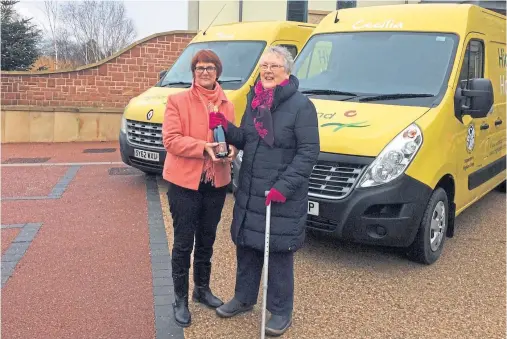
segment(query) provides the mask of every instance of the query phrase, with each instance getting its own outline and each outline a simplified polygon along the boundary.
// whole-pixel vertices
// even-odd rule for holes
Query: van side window
[[[465,54],[465,56],[460,75],[459,82],[460,86],[463,88],[466,86],[467,80],[484,77],[484,46],[482,42],[478,40],[471,40],[468,45]]]
[[[297,55],[297,46],[293,45],[284,44],[280,44],[279,46],[287,48],[288,50],[291,54],[294,59]]]

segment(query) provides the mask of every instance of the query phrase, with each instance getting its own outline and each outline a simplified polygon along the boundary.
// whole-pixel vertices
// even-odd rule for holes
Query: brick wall
[[[319,24],[322,19],[330,13],[330,11],[313,10],[309,10],[308,13],[308,23],[315,24]]]
[[[159,72],[173,64],[181,52],[195,35],[195,32],[185,31],[173,31],[150,36],[135,43],[111,57],[95,64],[85,66],[73,71],[45,72],[1,72],[1,101],[3,106],[27,106],[123,108],[132,97],[136,96],[155,84],[158,80]]]

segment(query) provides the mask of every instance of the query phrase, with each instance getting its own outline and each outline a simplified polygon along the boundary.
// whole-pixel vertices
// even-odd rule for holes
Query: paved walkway
[[[219,319],[212,310],[190,302],[193,325],[184,329],[175,326],[172,317],[172,285],[169,250],[172,246],[172,226],[164,182],[122,165],[116,143],[75,143],[71,144],[2,145],[2,215],[1,240],[2,262],[2,338],[15,339],[104,338],[244,339],[259,338],[262,292],[253,312],[230,319]],[[409,262],[399,251],[337,242],[311,236],[295,258],[296,271],[294,324],[283,339],[298,339],[471,338],[505,338],[505,235],[505,194],[492,192],[458,218],[455,238],[447,239],[443,255],[437,263],[429,267]],[[213,259],[212,288],[225,301],[234,294],[235,254],[229,231],[234,198],[229,194],[219,226]]]
[[[183,330],[170,328],[170,305],[172,293],[169,265],[169,254],[160,205],[156,179],[146,180],[144,174],[129,169],[121,164],[117,143],[82,143],[70,144],[2,145],[2,338],[170,338],[182,338]]]

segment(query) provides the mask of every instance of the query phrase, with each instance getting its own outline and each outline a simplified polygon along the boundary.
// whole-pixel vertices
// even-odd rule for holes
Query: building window
[[[353,8],[357,7],[357,1],[346,1],[338,0],[336,5],[336,9],[338,9]]]
[[[308,0],[288,0],[287,3],[287,21],[307,22],[308,18]]]

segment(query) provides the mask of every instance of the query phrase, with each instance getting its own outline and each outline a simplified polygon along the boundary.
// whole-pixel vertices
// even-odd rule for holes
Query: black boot
[[[211,291],[209,286],[211,271],[211,264],[194,264],[193,270],[194,274],[194,289],[192,298],[194,302],[198,302],[212,308],[216,308],[222,305],[223,303],[220,299],[213,295]]]
[[[292,323],[292,317],[290,316],[284,316],[276,315],[272,314],[268,322],[267,322],[265,331],[266,335],[270,336],[274,336],[274,337],[282,335],[291,325]]]
[[[190,312],[188,308],[188,295],[189,281],[189,277],[188,272],[187,274],[173,275],[174,288],[175,296],[175,302],[173,303],[173,307],[174,315],[176,323],[182,327],[188,327],[191,322],[191,316]]]
[[[232,299],[232,300],[225,304],[217,308],[216,311],[217,315],[223,318],[229,318],[241,313],[249,311],[253,309],[253,305],[248,305],[241,302],[235,298]]]

